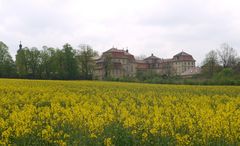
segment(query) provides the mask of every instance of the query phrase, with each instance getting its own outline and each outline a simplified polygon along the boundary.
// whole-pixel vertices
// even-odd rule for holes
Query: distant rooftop
[[[152,55],[148,57],[143,60],[154,59],[161,59],[157,57],[152,54],[150,54]]]
[[[124,49],[121,50],[113,47],[113,48],[110,49],[103,53],[113,52],[124,53],[124,55],[133,55],[129,53],[128,50],[124,50]]]
[[[183,51],[175,55],[174,54],[174,58],[176,56],[193,56]]]
[[[191,60],[195,61],[193,57],[191,57],[193,56],[189,54],[183,51],[173,56],[173,60],[180,60],[185,61],[183,60],[187,61],[185,60]]]

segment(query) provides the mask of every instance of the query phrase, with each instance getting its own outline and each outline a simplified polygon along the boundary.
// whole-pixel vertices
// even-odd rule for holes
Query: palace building
[[[95,63],[94,76],[95,79],[99,79],[101,80],[109,77],[113,78],[132,77],[136,76],[137,72],[143,72],[152,71],[160,75],[180,75],[180,76],[184,74],[186,77],[188,72],[192,75],[200,73],[199,72],[195,66],[195,59],[189,54],[183,51],[173,56],[173,58],[168,59],[164,59],[157,57],[152,54],[152,55],[142,60],[136,60],[134,56],[135,55],[130,54],[128,50],[120,50],[116,48],[112,48],[102,54],[99,58],[95,59]],[[196,71],[194,72],[190,71],[192,70]]]

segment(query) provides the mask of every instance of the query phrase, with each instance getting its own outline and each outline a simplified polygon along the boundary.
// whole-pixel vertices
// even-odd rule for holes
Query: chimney
[[[126,51],[128,54],[128,49]]]
[[[153,53],[150,55],[153,56]]]

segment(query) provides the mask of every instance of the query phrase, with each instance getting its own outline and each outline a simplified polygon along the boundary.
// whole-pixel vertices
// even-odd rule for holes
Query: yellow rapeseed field
[[[20,80],[0,79],[0,145],[6,145],[8,144],[19,145],[119,145],[123,146],[130,145],[236,145],[240,145],[240,87],[224,86],[198,86],[176,85],[157,85],[130,83],[98,82],[99,81],[50,81]]]

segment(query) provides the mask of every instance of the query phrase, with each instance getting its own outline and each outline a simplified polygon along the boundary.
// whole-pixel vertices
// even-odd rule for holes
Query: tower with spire
[[[20,52],[22,49],[22,44],[20,40],[19,48],[17,52]]]
[[[20,40],[19,49],[20,51],[22,49],[22,45]]]

